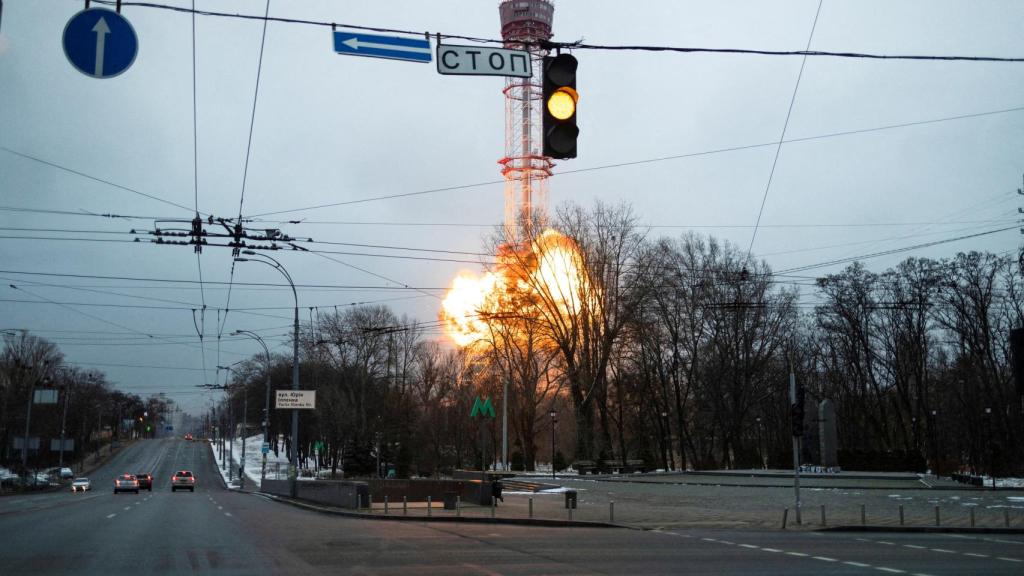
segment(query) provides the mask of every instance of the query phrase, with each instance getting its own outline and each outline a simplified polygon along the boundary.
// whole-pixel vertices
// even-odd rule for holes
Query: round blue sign
[[[138,50],[138,42],[136,34],[130,23],[120,14],[104,8],[91,8],[77,13],[70,19],[65,28],[63,36],[63,46],[65,54],[71,64],[83,74],[97,78],[109,78],[119,75],[129,68],[135,60]]]

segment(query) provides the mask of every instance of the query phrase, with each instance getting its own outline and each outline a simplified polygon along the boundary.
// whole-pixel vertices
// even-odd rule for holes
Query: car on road
[[[171,482],[172,492],[176,491],[179,489],[187,489],[192,492],[194,492],[196,480],[192,472],[183,470],[175,473],[172,477]]]
[[[184,439],[190,441],[194,440],[193,439],[193,435],[189,433],[187,434],[185,434]]]
[[[130,491],[138,494],[139,490],[139,481],[133,474],[123,474],[115,478],[114,491],[115,494],[124,491]]]
[[[84,477],[74,479],[71,485],[71,492],[83,492],[91,490],[91,484],[89,479]]]
[[[139,483],[139,489],[145,489],[151,492],[152,490],[152,475],[147,473],[140,473],[135,475]]]

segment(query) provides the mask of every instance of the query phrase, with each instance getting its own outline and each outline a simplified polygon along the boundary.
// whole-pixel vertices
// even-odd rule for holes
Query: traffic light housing
[[[569,54],[560,54],[556,56],[543,57],[543,152],[545,156],[556,159],[568,159],[577,157],[577,139],[579,132],[577,125],[577,104],[579,96],[576,90],[576,72],[578,65],[576,58]]]
[[[803,385],[797,381],[795,388],[795,397],[794,402],[791,406],[792,426],[792,435],[799,437],[804,435],[803,423],[805,414],[804,408],[805,398],[805,393]]]

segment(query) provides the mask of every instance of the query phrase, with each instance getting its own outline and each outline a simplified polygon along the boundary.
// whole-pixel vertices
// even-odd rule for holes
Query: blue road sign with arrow
[[[63,45],[65,53],[70,63],[83,74],[96,78],[110,78],[121,74],[131,66],[137,56],[138,48],[138,40],[135,32],[129,21],[116,12],[102,8],[90,8],[77,13],[68,22],[63,33]]]
[[[340,54],[384,58],[425,63],[431,62],[432,56],[429,40],[425,38],[421,39],[414,38],[374,35],[350,32],[334,31],[334,51]]]

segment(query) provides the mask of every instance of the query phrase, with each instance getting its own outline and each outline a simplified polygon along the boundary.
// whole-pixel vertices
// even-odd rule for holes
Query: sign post
[[[487,418],[496,419],[496,413],[489,397],[485,398],[477,397],[474,402],[470,416],[472,418],[480,418],[481,467],[482,481],[481,490],[485,489],[487,477],[486,476],[486,442],[487,436],[486,434]]]
[[[133,27],[121,14],[104,8],[90,8],[77,13],[68,21],[63,34],[63,46],[66,57],[75,69],[90,77],[103,79],[118,76],[132,65],[138,53],[138,39]]]

